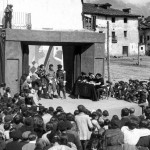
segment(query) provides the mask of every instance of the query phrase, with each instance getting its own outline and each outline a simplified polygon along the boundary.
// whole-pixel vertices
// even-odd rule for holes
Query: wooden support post
[[[109,83],[111,79],[110,78],[110,59],[109,46],[109,36],[110,38],[109,33],[109,21],[107,21],[107,64],[108,78]]]

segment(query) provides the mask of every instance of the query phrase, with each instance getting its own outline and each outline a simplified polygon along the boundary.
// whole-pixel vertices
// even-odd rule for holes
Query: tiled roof
[[[150,23],[141,23],[140,26],[140,28],[144,30],[145,29],[150,29]]]
[[[83,3],[83,13],[86,14],[93,14],[97,15],[110,16],[116,16],[120,17],[118,16],[125,17],[139,17],[140,15],[131,14],[126,12],[121,11],[121,10],[109,8],[106,9],[99,6],[100,7],[96,7],[95,4],[87,3]]]
[[[150,17],[149,15],[146,19],[147,22],[150,22]]]

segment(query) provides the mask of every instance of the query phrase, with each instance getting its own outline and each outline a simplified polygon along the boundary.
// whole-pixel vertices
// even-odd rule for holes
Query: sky
[[[78,29],[82,29],[82,15],[81,17],[82,9],[82,5],[80,0],[8,0],[8,5],[9,4],[13,4],[13,11],[16,12],[26,12],[31,13],[32,28],[35,29],[47,28],[63,30],[71,29],[75,30]],[[0,0],[0,7],[1,11],[6,7],[7,1],[7,0]]]
[[[14,12],[26,12],[31,13],[32,27],[34,29],[48,28],[64,30],[71,29],[75,30],[82,29],[82,20],[81,16],[82,10],[81,0],[4,0],[0,0],[0,12],[3,11],[6,6],[7,2],[8,1],[8,4],[13,4],[13,8]],[[84,2],[99,3],[105,3],[107,2],[112,4],[112,8],[122,9],[126,7],[127,8],[131,8],[132,12],[132,13],[145,16],[145,17],[150,16],[150,0],[84,0]]]
[[[125,8],[131,8],[132,11],[131,12],[135,14],[142,15],[146,17],[150,16],[150,0],[84,0],[84,2],[97,3],[108,3],[112,4],[112,8],[122,9]]]
[[[123,2],[128,3],[134,4],[140,6],[146,5],[146,4],[150,2],[150,0],[122,0]]]

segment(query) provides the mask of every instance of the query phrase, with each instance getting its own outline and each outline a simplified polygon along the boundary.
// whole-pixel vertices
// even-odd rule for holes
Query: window
[[[141,47],[141,50],[143,50],[143,47]]]
[[[112,35],[113,40],[116,36],[115,37],[115,32],[113,30]]]
[[[84,29],[93,30],[95,31],[96,29],[96,16],[92,16],[92,18],[85,16],[84,15],[84,20],[83,25]]]
[[[112,43],[117,43],[117,38],[114,31],[112,33]]]
[[[124,37],[127,37],[127,31],[124,31]]]
[[[124,18],[124,23],[127,23],[128,21],[128,19],[126,18]]]
[[[115,17],[112,17],[112,22],[115,23]]]
[[[147,36],[147,41],[149,41],[150,40],[150,36]]]
[[[144,43],[144,38],[142,34],[140,37],[140,43]]]

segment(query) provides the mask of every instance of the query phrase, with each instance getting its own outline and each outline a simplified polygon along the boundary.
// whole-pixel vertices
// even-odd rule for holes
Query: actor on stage
[[[58,69],[56,73],[57,85],[57,90],[59,98],[60,96],[60,91],[64,92],[63,93],[63,98],[66,99],[66,92],[65,88],[66,82],[66,73],[63,69],[62,71],[62,65],[59,64],[58,67]]]
[[[12,10],[13,5],[9,4],[11,5],[7,5],[7,7],[5,9],[5,14],[4,18],[5,22],[4,24],[4,28],[12,28],[12,16],[13,8]]]
[[[45,98],[50,98],[47,96],[47,92],[48,86],[47,88],[48,84],[48,80],[47,80],[45,68],[43,64],[41,65],[40,66],[36,73],[40,79],[40,80],[39,84],[40,82],[39,87],[38,95],[41,99],[42,91],[43,90],[44,99]]]
[[[49,67],[48,74],[47,72],[47,77],[49,81],[48,90],[50,100],[51,99],[53,99],[53,97],[57,98],[57,95],[55,94],[56,90],[56,77],[55,72],[53,68],[53,64],[50,64]]]

